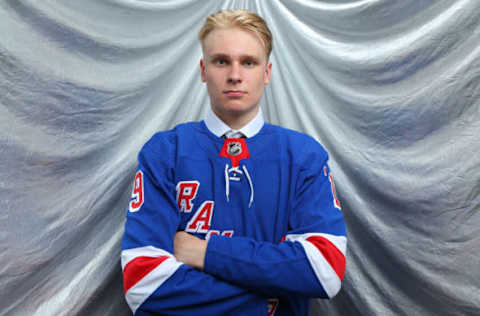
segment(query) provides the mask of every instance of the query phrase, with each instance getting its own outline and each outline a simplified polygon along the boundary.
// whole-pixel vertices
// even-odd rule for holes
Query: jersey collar
[[[212,133],[218,137],[222,137],[224,134],[232,129],[221,120],[213,111],[209,106],[209,108],[206,117],[204,121],[207,127]],[[264,124],[264,121],[261,109],[259,109],[257,115],[248,123],[239,130],[232,130],[240,132],[248,138],[256,135],[260,131]]]

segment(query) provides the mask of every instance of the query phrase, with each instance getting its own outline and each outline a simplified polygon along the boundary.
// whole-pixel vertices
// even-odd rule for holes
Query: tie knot
[[[229,130],[224,134],[224,138],[245,138],[245,137],[242,132],[241,132],[234,130]]]

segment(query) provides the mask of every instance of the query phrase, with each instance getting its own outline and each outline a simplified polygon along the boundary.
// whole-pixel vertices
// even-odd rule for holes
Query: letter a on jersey
[[[204,201],[198,209],[194,215],[187,224],[186,231],[194,233],[195,232],[203,233],[207,233],[210,228],[211,224],[211,220],[213,216],[214,202],[212,201]]]

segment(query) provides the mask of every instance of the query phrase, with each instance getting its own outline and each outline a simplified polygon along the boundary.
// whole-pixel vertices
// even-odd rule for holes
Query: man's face
[[[216,29],[209,33],[203,42],[203,58],[200,62],[202,82],[206,81],[213,111],[226,123],[234,128],[238,128],[249,122],[258,112],[259,104],[265,85],[269,83],[271,71],[271,63],[268,62],[265,50],[259,38],[253,33],[236,28]]]

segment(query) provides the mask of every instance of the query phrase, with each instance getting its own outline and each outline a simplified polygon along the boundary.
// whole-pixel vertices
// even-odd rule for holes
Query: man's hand
[[[198,269],[203,270],[204,264],[205,255],[207,246],[207,241],[198,238],[190,234],[183,231],[180,231],[175,234],[174,239],[174,255],[177,260],[185,264]]]

